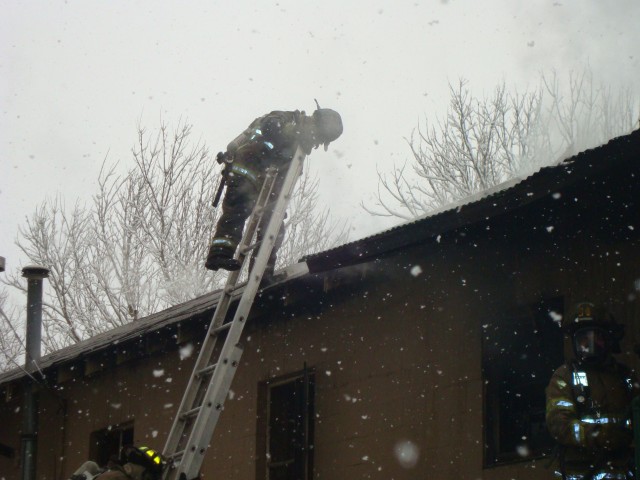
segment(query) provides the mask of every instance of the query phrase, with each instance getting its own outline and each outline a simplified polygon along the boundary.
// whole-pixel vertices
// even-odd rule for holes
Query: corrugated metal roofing
[[[359,240],[336,247],[304,258],[313,274],[371,260],[381,255],[437,236],[451,230],[469,225],[488,218],[505,213],[553,193],[555,190],[597,175],[602,171],[616,167],[620,161],[640,160],[632,154],[640,152],[640,129],[628,135],[616,138],[601,146],[580,153],[556,164],[544,167],[526,177],[514,178],[483,192],[471,196],[414,220]],[[601,161],[606,154],[607,160]]]

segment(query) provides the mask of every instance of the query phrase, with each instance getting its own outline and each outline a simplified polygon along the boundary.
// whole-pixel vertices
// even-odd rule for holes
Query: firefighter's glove
[[[226,152],[219,152],[216,156],[216,161],[217,163],[222,165],[230,163],[234,162],[233,161],[233,156],[229,154],[229,152],[224,151]]]
[[[595,443],[598,447],[607,451],[614,451],[630,447],[633,440],[633,433],[628,429],[616,424],[603,424],[594,434]]]

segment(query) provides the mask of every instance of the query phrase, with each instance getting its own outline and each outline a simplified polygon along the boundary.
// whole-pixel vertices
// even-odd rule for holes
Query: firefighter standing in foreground
[[[621,480],[634,478],[632,470],[633,451],[632,447],[633,433],[631,422],[631,401],[639,392],[639,386],[628,367],[616,362],[611,353],[620,353],[619,343],[623,335],[623,326],[617,324],[609,313],[589,303],[582,303],[577,306],[576,315],[563,321],[564,332],[571,339],[574,357],[555,371],[546,390],[546,423],[551,434],[560,445],[557,476],[569,480]]]
[[[280,173],[273,188],[272,195],[274,201],[281,187],[286,168],[290,163],[299,145],[307,155],[322,143],[326,151],[329,143],[335,140],[342,134],[343,128],[340,115],[333,110],[318,107],[310,117],[299,111],[275,111],[254,120],[246,130],[229,144],[226,152],[218,154],[218,162],[226,164],[223,174],[226,184],[226,189],[222,209],[210,247],[205,266],[209,270],[225,269],[231,271],[238,270],[241,266],[238,260],[233,257],[242,236],[245,222],[251,213],[263,182],[266,170],[270,167],[276,167]],[[285,230],[281,228],[265,272],[266,277],[273,274],[276,258],[276,253],[282,242]],[[267,209],[256,232],[260,241],[271,217],[271,211]]]

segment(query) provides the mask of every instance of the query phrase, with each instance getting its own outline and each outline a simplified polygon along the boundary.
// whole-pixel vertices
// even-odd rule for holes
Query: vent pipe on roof
[[[41,355],[42,300],[43,280],[48,277],[49,270],[44,267],[31,265],[23,268],[22,273],[28,282],[25,368],[31,375],[26,380],[24,392],[23,426],[21,440],[22,480],[36,480],[37,443],[38,423],[38,399],[36,393],[36,386],[33,381],[35,375],[38,370],[38,365]]]

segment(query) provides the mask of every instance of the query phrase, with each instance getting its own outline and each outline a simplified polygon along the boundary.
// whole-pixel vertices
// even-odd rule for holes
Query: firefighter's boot
[[[229,249],[211,246],[205,264],[205,268],[214,271],[221,269],[229,271],[236,271],[240,269],[241,265],[239,261],[233,257],[234,252]]]

